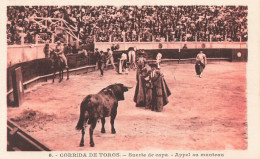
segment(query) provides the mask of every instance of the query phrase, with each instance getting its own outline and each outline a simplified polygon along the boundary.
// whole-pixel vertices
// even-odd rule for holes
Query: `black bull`
[[[86,122],[90,125],[89,131],[90,141],[90,146],[94,148],[93,131],[96,126],[98,119],[101,119],[102,124],[101,133],[105,133],[105,127],[104,129],[105,121],[105,117],[107,117],[111,116],[110,120],[111,126],[111,131],[114,135],[116,132],[114,126],[114,121],[116,117],[117,113],[118,101],[123,100],[124,100],[124,92],[129,91],[127,90],[131,87],[127,87],[122,84],[113,84],[103,89],[97,94],[92,94],[85,97],[81,104],[80,109],[80,117],[76,127],[77,130],[82,130],[82,137],[80,142],[80,146],[84,146],[84,138]]]

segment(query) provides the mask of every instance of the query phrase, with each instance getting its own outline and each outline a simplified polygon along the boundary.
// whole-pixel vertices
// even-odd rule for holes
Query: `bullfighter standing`
[[[128,74],[127,65],[127,54],[123,52],[120,59],[122,68],[122,71],[126,73],[127,74]]]
[[[101,50],[100,52],[96,52],[99,54],[97,54],[98,68],[100,71],[101,75],[100,76],[102,77],[104,73],[103,69],[104,71],[104,66],[106,62],[106,57],[103,51]]]
[[[205,67],[207,63],[206,55],[202,52],[204,51],[200,51],[197,55],[196,60],[195,68],[197,76],[198,74],[200,78],[202,77],[202,73],[205,68]]]
[[[161,60],[162,56],[163,55],[159,52],[156,57],[156,60],[157,68],[160,69]]]
[[[163,106],[164,106],[169,102],[168,100],[168,96],[172,95],[167,85],[163,75],[158,69],[157,71],[157,65],[155,64],[150,64],[151,67],[145,67],[140,75],[139,75],[135,92],[134,98],[134,102],[136,102],[136,106],[139,107],[145,107],[146,109],[150,109],[153,111],[160,112],[163,110]]]
[[[128,55],[130,67],[132,64],[135,70],[136,65],[135,60],[136,62],[136,53],[134,47],[131,47],[127,50],[129,50]]]
[[[137,60],[137,67],[136,78],[138,81],[138,76],[141,72],[144,67],[145,67],[146,61],[145,55],[143,51],[141,51],[138,53]]]
[[[94,58],[96,62],[96,68],[98,68],[98,57],[100,53],[99,54],[98,48],[95,48],[94,54]]]
[[[113,69],[117,69],[116,68],[114,64],[114,60],[113,55],[112,49],[111,51],[108,47],[107,52],[108,52],[106,66],[107,66],[107,68],[110,61],[113,67]]]

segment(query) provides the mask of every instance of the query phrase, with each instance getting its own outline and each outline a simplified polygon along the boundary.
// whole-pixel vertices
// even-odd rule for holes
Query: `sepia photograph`
[[[259,45],[258,30],[250,30],[251,25],[259,26],[259,19],[252,22],[250,13],[254,9],[248,4],[184,4],[180,5],[172,3],[160,4],[113,4],[99,3],[73,4],[51,3],[47,5],[7,3],[4,7],[3,34],[4,43],[6,47],[2,72],[5,76],[1,95],[5,102],[2,121],[7,124],[3,126],[3,152],[0,156],[11,157],[24,152],[23,158],[29,158],[29,152],[44,151],[41,158],[198,158],[242,158],[257,159],[260,155],[256,150],[255,143],[259,138],[259,82],[259,46],[253,46],[257,40]]]

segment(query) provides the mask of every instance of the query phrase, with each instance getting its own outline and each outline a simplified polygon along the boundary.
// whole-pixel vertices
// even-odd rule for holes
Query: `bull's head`
[[[129,87],[122,85],[124,84],[118,83],[116,84],[110,85],[109,87],[113,92],[116,97],[117,97],[118,101],[123,100],[124,100],[124,92],[126,92],[133,87]]]

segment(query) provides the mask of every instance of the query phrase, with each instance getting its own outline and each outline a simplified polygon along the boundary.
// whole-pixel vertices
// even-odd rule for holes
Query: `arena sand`
[[[245,150],[247,147],[247,109],[246,86],[246,63],[217,62],[208,64],[201,79],[195,73],[194,64],[163,64],[161,70],[172,93],[169,99],[170,102],[165,106],[163,112],[155,112],[141,108],[136,108],[133,99],[136,82],[135,72],[131,70],[127,76],[126,74],[120,75],[112,70],[105,71],[104,77],[100,77],[98,71],[70,77],[70,80],[65,80],[61,83],[55,82],[54,84],[49,81],[38,85],[26,92],[24,104],[17,108],[8,108],[7,113],[8,118],[13,120],[34,137],[52,150],[61,151],[93,151],[102,150],[106,151],[125,150],[227,150]],[[81,132],[75,129],[79,116],[81,102],[86,95],[96,93],[105,87],[116,82],[125,84],[134,88],[125,93],[125,100],[119,102],[118,113],[117,117],[115,121],[116,134],[111,134],[110,127],[110,120],[106,117],[106,134],[101,134],[101,122],[98,123],[94,133],[95,148],[89,147],[89,141],[88,126],[85,137],[85,147],[79,147]]]

